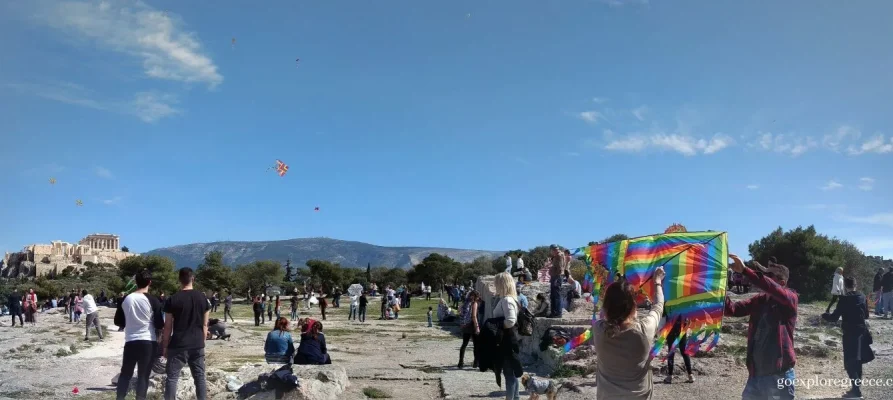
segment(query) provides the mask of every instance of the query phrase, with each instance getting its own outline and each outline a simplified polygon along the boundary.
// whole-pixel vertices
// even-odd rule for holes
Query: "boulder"
[[[266,390],[266,385],[258,379],[261,374],[274,372],[278,367],[258,364],[248,364],[240,369],[238,373],[238,379],[245,383],[245,389],[253,388],[252,391],[261,390],[248,396],[247,399],[258,400],[274,399],[295,400],[335,400],[341,398],[344,391],[349,383],[347,373],[343,366],[337,365],[293,365],[293,373],[299,378],[300,387],[292,391],[283,394],[279,398],[275,390]]]

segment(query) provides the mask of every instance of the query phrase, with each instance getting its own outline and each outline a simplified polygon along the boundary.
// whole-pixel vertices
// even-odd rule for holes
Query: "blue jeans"
[[[792,383],[795,377],[794,369],[792,368],[782,374],[765,376],[749,377],[742,394],[742,400],[764,400],[769,399],[776,400],[794,400],[795,388]]]
[[[507,362],[503,369],[503,375],[505,382],[506,391],[505,400],[520,400],[520,383],[517,377],[516,377],[512,368]]]
[[[551,308],[550,317],[555,317],[553,316],[561,317],[562,313],[562,300],[560,294],[562,280],[561,276],[552,276],[550,279],[550,306]]]
[[[883,309],[882,292],[879,290],[875,292],[876,301],[875,314],[878,315],[882,315],[883,313]]]
[[[297,306],[296,306],[291,309],[291,318],[292,320],[296,320],[297,318]]]
[[[356,315],[357,307],[356,305],[351,304],[349,310],[349,315],[348,320],[354,320],[356,319]]]

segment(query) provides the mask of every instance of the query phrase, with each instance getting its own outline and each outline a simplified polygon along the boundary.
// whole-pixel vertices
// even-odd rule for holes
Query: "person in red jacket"
[[[772,398],[777,399],[794,399],[794,384],[796,359],[793,342],[797,316],[798,296],[794,291],[788,288],[789,270],[783,265],[771,262],[767,268],[754,261],[753,265],[758,271],[747,268],[738,256],[729,254],[733,262],[731,267],[734,272],[742,274],[745,279],[762,290],[760,294],[745,300],[733,302],[727,297],[725,303],[725,314],[736,317],[749,316],[746,359],[749,376],[742,394],[743,400]]]

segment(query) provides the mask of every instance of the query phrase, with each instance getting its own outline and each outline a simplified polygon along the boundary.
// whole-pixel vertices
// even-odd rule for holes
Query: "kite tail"
[[[721,331],[718,327],[717,329],[713,331],[713,339],[712,341],[704,351],[707,352],[711,351],[711,350],[717,346],[720,338],[720,335]]]
[[[651,351],[649,359],[652,359],[657,356],[663,346],[666,344],[668,336],[671,330],[672,330],[673,324],[666,320],[663,325],[659,330],[655,340],[654,345]]]
[[[565,344],[562,353],[564,354],[569,352],[580,345],[584,343],[591,338],[591,329],[588,329],[581,334]]]

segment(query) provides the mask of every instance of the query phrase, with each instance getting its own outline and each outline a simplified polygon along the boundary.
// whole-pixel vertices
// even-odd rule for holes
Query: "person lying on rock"
[[[294,364],[303,365],[314,365],[331,364],[331,359],[327,351],[325,337],[322,331],[322,324],[318,321],[313,321],[308,330],[301,334],[301,341],[298,348],[297,353],[294,358]]]
[[[218,319],[214,318],[215,319],[209,319],[209,323],[207,339],[229,340],[230,334],[226,334],[226,324]]]
[[[535,317],[541,317],[545,318],[549,316],[550,310],[550,305],[548,300],[543,293],[538,293],[536,297],[537,302],[537,306],[533,313]]]
[[[289,322],[287,318],[281,317],[275,321],[274,328],[266,337],[264,348],[265,354],[265,360],[269,363],[275,363],[288,364],[295,352],[293,341],[289,329]]]

